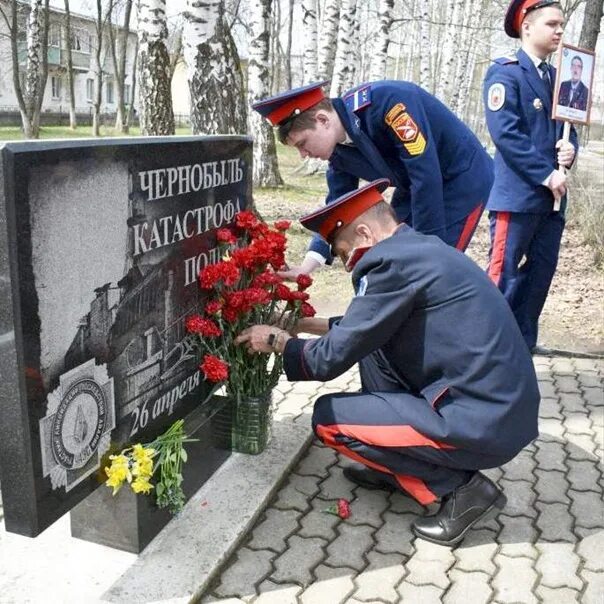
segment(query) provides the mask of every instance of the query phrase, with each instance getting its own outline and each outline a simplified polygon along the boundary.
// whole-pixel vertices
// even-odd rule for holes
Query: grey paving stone
[[[529,482],[533,481],[533,474],[536,464],[531,453],[523,449],[516,457],[502,467],[504,477],[508,480],[525,480]]]
[[[298,604],[297,596],[302,592],[302,587],[295,585],[277,585],[267,581],[262,583],[259,589],[260,593],[258,597],[253,602],[253,604]]]
[[[538,494],[538,500],[548,503],[567,503],[568,499],[567,492],[569,488],[569,484],[566,479],[564,473],[554,470],[545,471],[538,468],[535,472],[537,479],[534,487]]]
[[[604,392],[600,386],[596,388],[584,388],[582,393],[582,397],[586,405],[597,407],[604,405]]]
[[[528,518],[523,516],[512,517],[505,514],[501,514],[498,519],[502,526],[501,532],[498,536],[497,541],[501,544],[500,553],[507,556],[512,557],[524,556],[533,559],[537,558],[538,552],[533,545],[536,541],[537,533],[533,525],[534,520]]]
[[[468,533],[461,544],[454,551],[454,555],[457,560],[454,567],[456,570],[465,571],[469,573],[480,571],[492,576],[496,570],[493,560],[498,548],[493,532],[486,530],[478,530],[474,529]]]
[[[588,491],[584,492],[574,491],[570,491],[569,494],[572,501],[570,510],[575,519],[576,525],[586,528],[604,528],[604,507],[602,504],[602,498],[600,494]]]
[[[592,422],[594,430],[597,430],[596,434],[597,438],[595,439],[601,443],[604,438],[602,431],[603,426],[604,428],[604,408],[591,408],[589,415],[590,419]]]
[[[604,572],[604,555],[601,554],[604,552],[604,531],[599,530],[592,532],[581,539],[577,547],[577,551],[583,560],[584,567],[589,570],[596,572]]]
[[[568,587],[580,591],[584,585],[577,575],[580,563],[580,557],[573,551],[574,543],[537,543],[536,546],[540,554],[535,565],[536,570],[541,573],[541,583],[547,587],[556,588]]]
[[[286,394],[281,402],[275,411],[274,415],[276,420],[288,417],[294,417],[299,415],[302,413],[302,409],[308,404],[309,400],[308,394],[296,393],[290,393]]]
[[[389,506],[388,491],[378,490],[373,491],[360,488],[356,492],[357,497],[351,504],[351,517],[346,521],[350,524],[368,524],[374,527],[382,526],[383,522],[381,515]]]
[[[280,490],[277,499],[272,506],[281,509],[296,509],[304,513],[308,509],[310,505],[308,500],[316,494],[319,489],[316,479],[311,476],[300,476],[296,474],[291,474],[287,485]]]
[[[591,436],[580,434],[574,434],[566,433],[566,448],[569,458],[573,460],[586,460],[597,461],[598,459],[596,452],[596,444]]]
[[[602,604],[602,596],[604,593],[604,573],[595,573],[584,568],[581,572],[581,576],[586,583],[586,587],[581,599],[581,604]]]
[[[266,550],[253,551],[245,547],[238,550],[234,562],[220,575],[220,583],[213,593],[221,597],[236,597],[243,598],[256,595],[255,585],[260,583],[271,571],[271,561],[274,557],[274,553]]]
[[[323,383],[315,381],[301,381],[299,382],[295,382],[292,387],[291,392],[297,394],[318,395],[318,392]]]
[[[568,460],[567,464],[569,469],[567,477],[572,489],[580,491],[591,490],[600,491],[601,487],[597,484],[600,474],[595,464],[591,461],[583,461]]]
[[[558,394],[554,383],[549,381],[543,381],[539,380],[538,384],[541,397],[546,397],[553,398],[558,396]]]
[[[557,378],[559,374],[575,374],[576,370],[575,366],[570,358],[553,357],[551,364],[551,370]]]
[[[563,604],[580,603],[579,594],[577,591],[569,588],[550,588],[543,585],[538,585],[536,589],[536,593],[541,599],[541,601],[547,604]]]
[[[518,515],[535,516],[534,503],[536,498],[536,494],[532,489],[532,484],[523,480],[516,480],[512,481],[501,479],[500,484],[507,498],[507,503],[505,507],[505,513],[514,516]]]
[[[581,358],[574,358],[573,363],[575,367],[578,372],[595,372],[602,371],[603,365],[601,361],[597,359]]]
[[[539,433],[546,436],[561,439],[565,433],[565,427],[560,419],[556,418],[539,418]]]
[[[450,583],[448,572],[454,561],[449,548],[450,559],[443,551],[443,559],[437,559],[423,560],[415,556],[411,557],[406,564],[407,575],[404,582],[409,582],[415,585],[435,585],[444,591],[449,587]],[[418,545],[421,540],[417,539]]]
[[[381,554],[375,550],[368,553],[369,566],[353,580],[357,588],[352,596],[359,601],[368,602],[377,599],[383,602],[394,603],[398,602],[398,596],[395,587],[406,574],[403,556],[396,554]]]
[[[559,398],[542,398],[540,402],[539,409],[539,417],[541,418],[562,419],[562,415],[559,400]]]
[[[389,511],[396,513],[411,513],[416,515],[420,515],[424,513],[424,509],[422,505],[418,503],[415,499],[401,492],[391,492],[389,496]]]
[[[586,404],[586,400],[583,394],[577,393],[560,393],[560,404],[564,413],[574,412],[581,413],[587,413],[589,410]]]
[[[568,505],[556,503],[552,504],[537,502],[536,507],[539,512],[536,522],[537,527],[541,532],[541,540],[553,542],[574,542],[576,538],[572,530],[573,522],[573,518]]]
[[[497,602],[508,603],[537,604],[537,599],[532,590],[533,587],[537,581],[537,575],[531,565],[531,560],[524,558],[512,558],[501,555],[495,557],[495,561],[499,568],[492,582],[494,588],[496,593],[495,598]]]
[[[352,569],[335,569],[322,565],[315,570],[317,580],[304,591],[300,598],[301,604],[324,604],[328,602],[335,604],[339,604],[345,602],[347,598],[354,590],[353,576],[354,572]]]
[[[322,445],[313,444],[310,448],[308,453],[295,469],[295,473],[301,475],[313,475],[319,477],[323,477],[327,476],[330,467],[336,463],[337,459],[336,453],[334,450]]]
[[[302,514],[298,511],[293,509],[287,510],[282,510],[274,508],[269,508],[266,512],[266,518],[258,525],[254,528],[251,540],[245,545],[252,549],[270,549],[276,552],[280,553],[286,548],[286,538],[298,530],[298,520]]]
[[[481,472],[498,485],[503,475],[503,469],[499,467],[492,468],[485,470],[481,470]],[[527,451],[531,448],[527,446],[525,449]]]
[[[305,586],[311,583],[312,579],[311,571],[324,559],[325,555],[323,548],[326,544],[326,541],[318,538],[304,538],[294,535],[288,540],[288,549],[273,561],[275,569],[269,578],[275,582],[280,583],[293,583]]]
[[[441,604],[442,600],[443,590],[435,586],[429,585],[423,585],[417,586],[405,580],[397,587],[397,592],[398,592],[402,602],[412,604]]]
[[[326,513],[325,510],[329,506],[329,502],[319,499],[313,499],[311,502],[312,508],[300,520],[301,528],[297,534],[302,537],[319,537],[330,540],[330,541],[336,537],[336,533],[334,527],[340,523],[339,517],[330,513]]]
[[[564,425],[567,431],[574,434],[584,434],[591,435],[593,431],[592,426],[592,422],[588,414],[580,413],[565,413]]]
[[[364,525],[353,526],[344,521],[336,529],[339,533],[335,540],[331,542],[327,548],[327,557],[325,562],[331,566],[344,566],[351,567],[359,571],[366,566],[366,561],[365,556],[372,547],[374,543],[372,537],[375,528]]]
[[[577,373],[577,378],[580,385],[582,389],[589,388],[595,388],[601,390],[604,386],[604,381],[601,376],[594,372],[593,373],[587,372]]]
[[[384,525],[374,533],[374,538],[376,542],[375,550],[381,553],[401,553],[406,555],[410,555],[414,549],[413,543],[415,539],[411,531],[411,522],[415,519],[416,515],[406,514],[394,514],[387,511],[384,515]]]
[[[537,442],[537,449],[535,453],[535,458],[540,469],[545,470],[557,470],[563,472],[567,469],[565,465],[566,452],[560,442],[544,441],[540,439]]]
[[[489,584],[490,580],[490,575],[480,572],[463,572],[455,569],[450,572],[451,586],[444,596],[443,601],[444,604],[476,604],[486,604],[490,602],[493,592]]]
[[[330,475],[319,485],[320,489],[318,496],[323,499],[330,500],[334,500],[340,498],[344,498],[350,500],[353,498],[353,491],[359,485],[356,485],[345,478],[340,468],[335,466],[330,469]]]
[[[555,384],[560,395],[563,401],[565,393],[580,393],[579,386],[578,382],[574,375],[569,375],[563,376],[556,374],[554,380]],[[573,371],[572,367],[569,362],[569,372]]]

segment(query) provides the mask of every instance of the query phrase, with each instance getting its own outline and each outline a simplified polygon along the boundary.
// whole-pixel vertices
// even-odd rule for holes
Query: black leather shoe
[[[364,466],[348,466],[343,469],[344,476],[350,481],[357,484],[362,487],[371,490],[377,490],[382,489],[392,491],[396,491],[401,490],[395,479],[386,474]]]
[[[477,472],[470,481],[443,498],[439,509],[435,514],[417,519],[412,523],[412,530],[416,536],[436,544],[451,546],[461,541],[470,528],[490,513],[493,509],[502,509],[505,505],[506,499],[502,492],[493,482],[483,475]]]

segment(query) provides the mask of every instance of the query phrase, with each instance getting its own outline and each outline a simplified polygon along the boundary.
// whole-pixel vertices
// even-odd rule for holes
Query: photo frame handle
[[[564,121],[563,130],[563,134],[562,139],[565,143],[570,141],[570,133],[571,123],[568,121]],[[560,211],[561,205],[561,197],[555,197],[554,202],[553,211]],[[565,175],[567,172],[567,168],[561,164],[560,169]]]

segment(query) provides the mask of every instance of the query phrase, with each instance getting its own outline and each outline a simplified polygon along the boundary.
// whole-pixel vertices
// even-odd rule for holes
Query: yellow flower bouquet
[[[113,488],[113,495],[117,494],[123,485],[127,482],[135,493],[149,494],[154,488],[157,506],[161,508],[166,507],[173,515],[181,510],[186,500],[182,488],[182,466],[187,460],[187,454],[183,445],[196,439],[187,438],[184,431],[184,420],[180,419],[173,423],[168,430],[149,443],[142,444],[138,443],[121,451],[118,455],[110,455],[110,465],[104,468],[107,477],[106,486]],[[155,484],[151,483],[154,478]]]

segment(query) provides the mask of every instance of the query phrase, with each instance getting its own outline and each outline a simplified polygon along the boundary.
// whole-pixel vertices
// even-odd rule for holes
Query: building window
[[[106,84],[106,100],[107,104],[113,104],[114,102],[114,88],[113,81],[107,81]]]
[[[90,33],[83,29],[75,28],[72,29],[70,38],[71,48],[74,51],[85,53],[91,53],[91,38]]]
[[[90,78],[86,80],[86,99],[89,103],[93,101],[94,89],[94,80]]]
[[[57,23],[51,23],[49,28],[48,41],[48,46],[60,48],[61,32],[60,25]]]
[[[62,82],[60,77],[56,76],[51,76],[51,81],[52,99],[61,99],[61,92]]]

